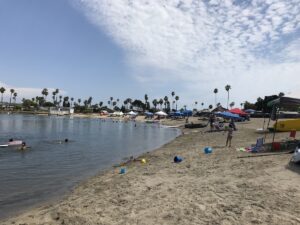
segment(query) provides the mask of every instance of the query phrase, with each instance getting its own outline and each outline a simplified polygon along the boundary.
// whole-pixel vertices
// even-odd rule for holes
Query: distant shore
[[[300,201],[299,167],[288,166],[290,155],[284,155],[239,159],[238,156],[244,156],[250,154],[236,151],[236,147],[246,147],[254,143],[259,135],[254,130],[262,126],[262,119],[255,119],[251,121],[238,124],[238,131],[234,133],[233,148],[224,147],[226,135],[224,132],[209,133],[205,132],[208,128],[183,130],[184,134],[173,141],[152,152],[139,156],[147,161],[144,165],[138,160],[107,171],[89,179],[75,188],[73,192],[66,196],[60,201],[33,209],[1,222],[1,224],[140,224],[245,224],[300,224]],[[186,121],[169,120],[161,123],[171,126],[182,126]],[[202,150],[206,146],[210,146],[214,149],[212,155],[205,155]],[[183,162],[179,164],[172,163],[175,155],[183,157]],[[287,137],[288,133],[279,133],[278,139]],[[126,173],[122,175],[118,173],[120,168],[126,168]],[[196,123],[198,118],[192,118]],[[268,137],[269,142],[272,137]]]

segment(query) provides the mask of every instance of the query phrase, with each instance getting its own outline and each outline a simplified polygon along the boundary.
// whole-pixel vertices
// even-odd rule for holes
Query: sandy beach
[[[239,147],[247,147],[255,143],[260,134],[255,133],[256,129],[262,127],[262,119],[254,119],[250,121],[237,124],[238,131],[234,133],[232,148],[225,147],[226,133],[222,132],[209,133],[205,132],[209,128],[195,129],[183,129],[183,135],[162,147],[140,157],[147,160],[146,164],[137,161],[126,164],[126,174],[119,174],[119,168],[114,168],[89,179],[83,182],[61,200],[36,208],[0,222],[2,224],[123,224],[137,224],[141,225],[162,224],[273,224],[300,224],[300,166],[289,165],[291,154],[275,155],[263,157],[241,158],[237,157],[251,155],[248,153],[235,151]],[[183,125],[185,121],[173,121],[169,120],[162,123],[170,126]],[[202,149],[206,146],[213,147],[213,153],[208,155],[204,154]],[[176,164],[172,162],[175,155],[183,156],[183,162]],[[288,133],[281,133],[276,137],[280,139],[288,137]],[[193,118],[194,122],[198,122],[197,118]],[[271,140],[270,134],[267,141]]]

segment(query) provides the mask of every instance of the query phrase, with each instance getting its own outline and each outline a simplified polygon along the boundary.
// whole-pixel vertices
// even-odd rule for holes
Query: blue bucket
[[[181,157],[177,156],[174,157],[174,162],[177,163],[178,163],[182,162],[183,159]]]
[[[120,170],[120,174],[125,174],[126,172],[126,168],[121,168]]]
[[[204,148],[204,153],[207,154],[211,154],[212,152],[212,148],[207,146],[207,147]]]

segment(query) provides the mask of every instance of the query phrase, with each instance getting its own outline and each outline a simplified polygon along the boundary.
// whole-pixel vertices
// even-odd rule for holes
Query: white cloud
[[[10,89],[14,89],[17,94],[18,94],[17,98],[17,102],[20,102],[22,98],[29,98],[29,99],[37,97],[35,96],[39,96],[43,95],[41,93],[43,88],[37,88],[23,87],[19,87],[6,84],[0,81],[0,87],[4,87],[6,90],[3,96],[4,97],[4,101],[9,101],[10,95]],[[49,93],[48,98],[49,101],[51,97],[49,97],[55,89],[53,88],[47,88]],[[68,94],[67,93],[66,91],[60,89],[59,94],[64,95]]]
[[[276,93],[282,91],[290,91],[292,87],[296,87],[300,85],[299,73],[300,69],[300,47],[299,43],[300,11],[300,0],[267,0],[240,1],[198,0],[163,0],[141,0],[137,1],[129,0],[75,0],[85,11],[87,16],[95,24],[105,30],[120,46],[126,50],[129,62],[137,79],[150,84],[154,82],[167,82],[171,79],[177,82],[191,92],[187,96],[195,96],[201,92],[202,96],[209,96],[213,99],[212,90],[216,87],[222,90],[227,83],[232,85],[236,101],[252,100],[259,96]]]

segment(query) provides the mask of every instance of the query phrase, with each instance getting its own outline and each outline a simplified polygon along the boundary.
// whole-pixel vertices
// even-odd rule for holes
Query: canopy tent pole
[[[272,106],[274,107],[273,110],[275,110],[275,124],[273,132],[272,144],[271,148],[273,151],[273,147],[276,133],[277,129],[278,116],[277,111],[276,105]],[[280,108],[280,106],[277,107]]]
[[[265,124],[266,118],[264,113],[264,117],[263,128],[263,132],[265,129]]]
[[[267,127],[268,129],[270,122],[271,118],[271,114],[268,121]],[[268,132],[265,132],[264,141],[265,142],[266,141],[267,133]]]

